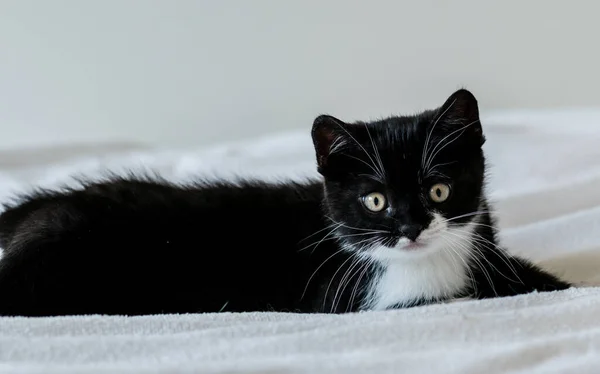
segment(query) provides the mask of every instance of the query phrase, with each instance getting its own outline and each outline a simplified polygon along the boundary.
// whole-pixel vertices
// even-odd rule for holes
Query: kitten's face
[[[385,248],[385,257],[416,255],[433,251],[447,243],[460,243],[468,234],[467,224],[477,217],[476,213],[480,208],[484,177],[484,158],[481,148],[484,141],[479,120],[476,99],[467,91],[461,90],[454,93],[441,108],[414,116],[395,117],[374,122],[348,124],[329,116],[321,116],[314,121],[313,136],[320,172],[325,178],[326,207],[338,236],[349,249],[367,252],[374,248]]]

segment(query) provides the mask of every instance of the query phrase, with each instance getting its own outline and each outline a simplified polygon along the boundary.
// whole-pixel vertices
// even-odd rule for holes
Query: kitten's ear
[[[463,135],[468,135],[477,141],[482,145],[485,141],[482,131],[479,114],[478,102],[474,95],[469,91],[465,89],[460,89],[452,94],[438,110],[434,123],[439,122],[440,129],[447,131],[459,133],[464,130]]]
[[[318,166],[321,168],[327,165],[327,161],[329,157],[335,150],[344,145],[348,132],[347,128],[349,125],[338,119],[329,115],[321,115],[314,120],[312,131],[312,138],[316,154]]]

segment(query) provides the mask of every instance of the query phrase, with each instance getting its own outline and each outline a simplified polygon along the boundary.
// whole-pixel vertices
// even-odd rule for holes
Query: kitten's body
[[[568,284],[497,248],[493,224],[483,190],[484,164],[480,127],[469,125],[476,116],[470,94],[460,90],[439,109],[411,117],[396,117],[369,124],[347,124],[326,115],[316,119],[312,132],[320,171],[325,181],[271,184],[254,181],[186,186],[177,186],[158,180],[113,179],[98,183],[90,183],[80,190],[35,193],[0,215],[0,246],[6,250],[0,265],[0,315],[138,314],[246,311],[341,312],[405,307],[467,296],[490,297],[567,288]],[[433,184],[439,197],[428,192]]]
[[[301,252],[297,250],[320,239],[319,234],[299,243],[304,238],[320,230],[325,223],[320,208],[322,189],[318,183],[299,185],[268,185],[257,182],[239,186],[227,185],[181,188],[164,183],[113,180],[102,184],[94,184],[84,190],[65,194],[44,194],[1,216],[2,246],[6,251],[0,266],[0,314],[67,314],[76,313],[133,314],[260,310],[289,310],[316,311],[321,307],[309,298],[300,299],[312,271],[334,250],[335,244],[327,239],[312,253],[310,246]],[[325,273],[331,274],[349,254],[340,253],[329,261],[308,286],[308,294],[314,294]],[[36,212],[25,219],[20,212]],[[27,231],[25,237],[17,233]],[[19,267],[7,268],[12,263]]]

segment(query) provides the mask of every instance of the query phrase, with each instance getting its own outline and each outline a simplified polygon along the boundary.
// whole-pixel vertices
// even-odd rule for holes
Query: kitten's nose
[[[423,230],[423,226],[418,224],[409,224],[405,225],[402,225],[400,228],[401,233],[411,241],[415,241],[422,231]]]

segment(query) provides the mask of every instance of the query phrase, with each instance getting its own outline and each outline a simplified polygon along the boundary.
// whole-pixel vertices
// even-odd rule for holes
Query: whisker
[[[429,158],[429,160],[425,166],[426,171],[428,169],[431,163],[435,158],[444,148],[452,143],[462,136],[467,127],[471,126],[479,121],[480,120],[476,120],[456,130],[449,134],[436,144],[432,151],[432,155]],[[455,138],[448,142],[443,145],[440,149],[436,151],[436,149],[445,139],[459,131],[463,131],[455,137]]]
[[[330,147],[329,153],[330,155],[333,154],[343,147],[346,143],[344,139],[341,137],[337,137],[332,143]]]
[[[377,182],[382,183],[383,183],[383,180],[379,176],[367,174],[358,174],[359,177],[363,177],[368,178]]]
[[[474,247],[473,245],[473,249],[476,250],[480,257],[486,261],[494,271],[500,275],[509,282],[518,283],[518,282],[511,278],[506,275],[495,266],[485,255],[485,253],[483,253],[482,249],[475,245]]]
[[[354,249],[363,250],[368,247],[371,247],[379,241],[377,238],[368,238],[363,240],[356,242],[358,243],[353,243],[349,245],[348,246]],[[368,243],[365,246],[364,243]]]
[[[323,238],[299,249],[298,252],[300,252],[312,246],[312,245],[316,245],[313,249],[313,254],[316,249],[323,241],[328,240],[335,239],[335,236],[330,236],[340,227],[338,226],[333,228],[323,237]]]
[[[378,233],[388,233],[391,231],[387,230],[383,230],[365,229],[357,228],[344,225],[341,227],[347,228],[352,230],[369,232]]]
[[[367,256],[360,256],[359,259],[365,266],[358,268],[354,274],[349,278],[343,288],[337,303],[334,307],[335,311],[339,305],[343,293],[346,288],[350,283],[351,280],[363,269],[361,274],[359,278],[357,279],[347,304],[346,307],[346,311],[353,305],[354,301],[355,293],[359,286],[362,278],[367,269],[372,265],[375,260],[373,257]],[[376,239],[369,239],[364,241],[367,242],[367,245],[360,248],[361,249],[367,246],[372,247],[377,245],[381,243],[381,239],[374,238]],[[335,296],[334,299],[335,302]]]
[[[351,234],[341,235],[337,235],[329,237],[326,236],[318,241],[316,241],[298,250],[298,251],[302,251],[312,246],[313,245],[315,245],[315,248],[324,241],[337,239],[339,240],[351,237],[361,236],[368,235],[375,235],[384,233],[388,233],[387,232],[378,230],[372,230],[374,231]]]
[[[501,247],[480,235],[476,233],[472,233],[470,235],[475,235],[471,238],[478,243],[484,246],[499,258],[512,272],[521,284],[523,284],[523,280],[519,277],[515,267],[510,263],[511,260],[505,252]],[[458,229],[453,230],[469,233],[466,231]],[[514,280],[510,279],[511,281],[515,282]],[[505,276],[507,279],[509,278]]]
[[[343,227],[359,231],[377,231],[375,230],[362,228],[359,228],[347,225],[343,223],[340,223]],[[339,223],[336,221],[331,217],[327,215],[324,216],[335,223]],[[387,230],[376,230],[378,231],[384,233],[388,233],[391,231]],[[386,227],[385,225],[379,224],[380,225]]]
[[[524,284],[523,280],[519,276],[517,271],[515,267],[511,262],[511,260],[502,248],[480,236],[481,239],[476,240],[483,245],[500,259],[509,269],[514,275],[521,284]]]
[[[365,123],[364,125],[368,135],[375,154],[375,158],[377,161],[379,166],[379,170],[380,170],[383,177],[385,177],[385,168],[383,167],[383,163],[380,156],[378,149],[371,135],[367,124]]]
[[[435,150],[441,145],[442,144],[443,144],[446,139],[454,134],[459,131],[463,131],[459,134],[453,139],[447,143],[443,145],[442,149],[448,144],[450,144],[459,138],[464,132],[467,126],[463,126],[447,135],[435,144],[430,154],[424,167],[426,171],[427,169],[428,171],[429,167],[435,158],[435,156],[440,152]]]
[[[347,313],[349,311],[352,305],[354,305],[355,298],[357,294],[360,283],[362,280],[367,271],[371,266],[374,260],[372,257],[367,257],[365,261],[364,259],[364,264],[363,269],[359,276],[353,289],[346,310]]]
[[[452,162],[439,163],[428,169],[425,173],[425,178],[436,176],[440,178],[445,178],[449,179],[449,177],[445,174],[439,171],[434,170],[436,169],[436,168],[452,164],[457,163],[457,161],[450,161]]]
[[[372,261],[371,259],[367,260],[362,256],[358,256],[356,262],[345,274],[338,286],[338,290],[337,290],[333,300],[332,307],[331,311],[337,310],[338,307],[344,292],[346,288],[350,283],[351,279],[355,277],[360,271],[362,267],[359,267],[350,277],[350,273],[360,262],[368,264]],[[367,243],[367,246],[372,246],[376,245],[380,240],[371,238],[363,241]],[[340,289],[341,289],[338,300],[337,296]],[[348,277],[348,279],[344,278]]]
[[[448,176],[440,172],[436,171],[430,171],[429,173],[428,171],[425,177],[431,177],[436,176],[440,178],[448,178]]]
[[[361,162],[370,168],[375,173],[377,178],[380,178],[380,182],[381,180],[383,182],[385,179],[378,170],[378,169],[371,165],[367,162],[357,157],[343,153],[342,155],[356,160]]]
[[[488,271],[478,256],[471,256],[472,259],[479,269],[482,272],[495,295],[498,296],[498,294],[495,289],[492,279]],[[472,249],[477,247],[473,246],[471,249],[465,244],[457,240],[453,243],[463,251],[472,253]],[[464,240],[464,237],[446,230],[444,234],[449,234],[454,236],[458,239]],[[484,259],[486,258],[482,256]],[[449,239],[448,237],[445,238]]]
[[[226,301],[219,311],[218,311],[219,313],[223,312],[229,303],[229,301]]]
[[[338,268],[331,278],[327,288],[323,299],[323,303],[322,310],[325,310],[325,306],[327,302],[327,298],[329,290],[336,276],[339,272],[349,260],[354,259],[354,256],[349,256]]]
[[[445,223],[449,222],[462,218],[478,215],[482,215],[488,213],[490,213],[490,211],[484,210],[482,211],[478,211],[472,212],[457,216],[447,219],[444,220]]]
[[[373,234],[384,234],[388,233],[388,231],[378,230],[361,230],[362,232],[352,234],[348,234],[337,236],[340,238],[347,237],[364,235]]]
[[[353,270],[360,264],[362,259],[358,256],[357,256],[351,266],[346,270],[339,283],[335,294],[332,303],[330,311],[332,314],[334,310],[337,310],[337,307],[347,285],[351,280],[356,274],[353,274]],[[339,293],[339,299],[337,298]]]
[[[471,249],[475,251],[479,254],[481,259],[485,260],[492,269],[497,273],[503,277],[508,281],[516,283],[516,281],[508,277],[495,266],[485,255],[481,249],[476,245],[472,245]],[[481,244],[481,243],[477,241],[477,238],[475,238],[471,237],[472,241]],[[449,234],[455,235],[459,237],[461,237],[460,236],[452,232],[446,232]],[[466,233],[470,234],[471,233],[465,232]]]
[[[439,163],[430,168],[430,170],[434,170],[438,167],[440,167],[453,164],[459,162],[457,161],[450,161],[452,162]]]
[[[370,160],[374,167],[376,164],[373,159],[367,151],[362,145],[362,144],[355,139],[346,128],[345,128],[340,124],[336,122],[336,123],[353,141],[363,150],[366,155]],[[384,174],[381,174],[382,178]],[[376,166],[375,169],[377,169]]]
[[[325,227],[326,228],[321,229],[306,237],[300,240],[297,244],[298,244],[306,240],[307,239],[312,237],[316,235],[321,232],[326,230],[332,228],[337,225],[342,225],[342,223],[332,223],[332,224]]]
[[[458,265],[455,261],[456,256],[460,261],[462,261],[468,274],[469,278],[469,282],[476,295],[478,292],[475,280],[475,277],[471,268],[464,258],[460,254],[454,247],[451,243],[450,239],[446,237],[442,236],[449,246],[449,248],[452,252],[451,257],[458,273],[459,270]]]
[[[456,101],[456,99],[452,101],[452,103],[444,111],[435,121],[426,138],[425,143],[424,149],[422,155],[422,159],[421,163],[422,167],[423,168],[425,160],[429,150],[429,147],[431,136],[436,126],[440,120],[448,111],[452,108]]]
[[[480,226],[492,229],[493,233],[497,232],[498,228],[492,225],[485,224],[476,222],[469,222],[469,225],[473,225]],[[455,228],[456,226],[461,227],[456,224],[451,224],[451,227]]]
[[[431,164],[435,157],[439,152],[439,151],[459,138],[460,138],[466,129],[468,127],[477,121],[471,123],[460,128],[448,134],[443,138],[437,142],[431,151],[426,163],[424,167],[427,170]],[[460,132],[455,138],[448,142],[444,144],[445,140],[455,134],[460,131]],[[436,149],[443,144],[442,148],[436,152]]]
[[[318,266],[316,270],[312,273],[308,280],[300,299],[301,300],[303,299],[305,295],[309,285],[312,279],[321,268],[332,258],[338,254],[343,252],[346,249],[342,248],[337,251],[331,255]]]

